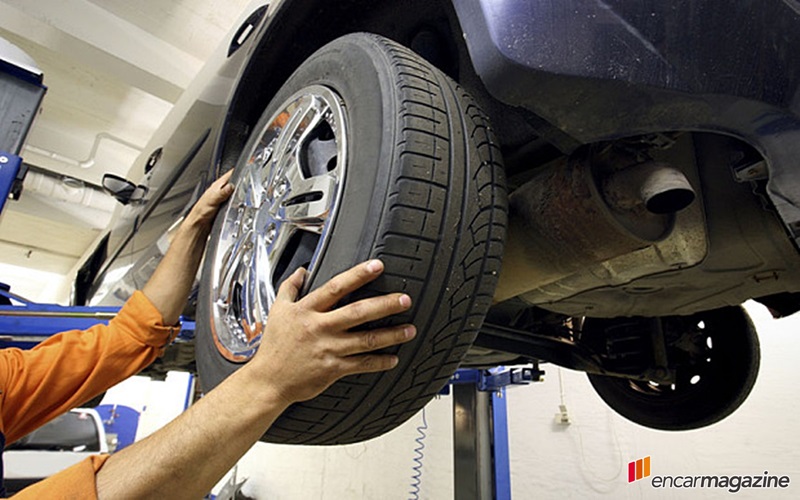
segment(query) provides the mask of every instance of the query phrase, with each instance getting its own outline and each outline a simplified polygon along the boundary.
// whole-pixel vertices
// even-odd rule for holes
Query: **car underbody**
[[[234,37],[218,81],[230,86],[230,101],[214,110],[218,128],[174,136],[191,138],[171,154],[196,172],[255,169],[248,157],[272,158],[272,145],[257,149],[252,138],[283,127],[266,111],[278,107],[290,116],[297,99],[323,98],[340,116],[323,135],[340,149],[325,155],[331,173],[343,176],[344,143],[362,139],[344,132],[345,116],[363,103],[336,94],[337,72],[317,63],[319,49],[349,43],[356,47],[375,44],[362,33],[378,35],[384,54],[372,61],[381,72],[387,64],[404,89],[400,110],[419,96],[436,98],[444,86],[469,95],[451,110],[427,104],[429,132],[418,143],[454,142],[454,134],[436,129],[444,121],[457,122],[459,105],[468,120],[476,103],[482,123],[468,130],[488,132],[471,151],[487,162],[501,165],[490,151],[501,153],[504,178],[487,181],[498,201],[482,205],[481,212],[494,212],[506,235],[499,274],[493,270],[478,291],[494,288],[493,299],[474,314],[485,319],[459,361],[464,367],[545,361],[588,372],[599,394],[620,413],[644,425],[666,429],[695,428],[715,422],[735,410],[752,388],[760,359],[754,329],[739,305],[754,298],[778,317],[800,311],[800,175],[794,162],[800,152],[796,98],[800,65],[785,58],[783,51],[800,45],[795,15],[781,1],[739,9],[726,19],[710,16],[715,6],[703,0],[675,10],[659,2],[562,3],[473,0],[386,2],[351,0],[325,3],[285,0],[256,10],[247,22],[260,27],[255,42]],[[214,332],[253,313],[233,300],[240,290],[212,285],[212,304],[229,303],[223,314],[211,313]],[[110,275],[105,248],[86,264],[83,295],[91,296]],[[279,261],[279,265],[312,264],[338,240],[335,232],[331,241],[315,239],[302,259]],[[144,281],[158,259],[147,252],[135,262],[127,290]],[[184,196],[157,214],[175,215],[197,184],[172,180]],[[290,99],[283,86],[316,64],[323,69],[316,80],[307,75]],[[227,364],[252,354],[249,333],[242,349],[219,348]],[[476,248],[485,244],[484,264],[495,258],[497,234],[476,237]],[[156,248],[161,232],[140,230],[139,248]],[[409,235],[390,255],[405,259],[409,246],[423,247]],[[386,241],[350,253],[374,256],[392,245]],[[315,220],[317,233],[327,235],[335,216]],[[442,188],[451,197],[453,187],[431,177],[424,189]],[[728,28],[740,21],[752,27],[747,37]],[[327,200],[329,192],[314,198],[293,198],[290,203]],[[401,127],[406,136],[419,125],[410,118]],[[665,406],[677,408],[666,420],[652,417],[665,412]],[[199,130],[207,122],[185,119]],[[235,331],[223,344],[238,344]],[[474,202],[485,202],[480,185]],[[717,393],[719,400],[696,412]],[[759,11],[759,23],[751,23],[754,8]],[[320,263],[321,277],[333,273]],[[216,282],[211,268],[203,280]],[[431,375],[441,386],[447,376]],[[772,33],[786,34],[779,45]],[[428,205],[413,208],[434,214]],[[436,148],[427,157],[440,160]],[[183,352],[176,363],[192,358]],[[409,262],[428,260],[416,254]],[[411,414],[411,406],[396,421]]]

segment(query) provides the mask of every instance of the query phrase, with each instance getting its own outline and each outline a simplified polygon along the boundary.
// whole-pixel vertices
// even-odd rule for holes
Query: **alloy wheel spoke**
[[[243,281],[241,291],[242,295],[241,300],[242,307],[241,316],[241,323],[246,339],[250,341],[260,334],[263,326],[266,314],[263,309],[264,305],[261,301],[261,293],[259,279],[258,275],[259,271],[257,265],[258,246],[255,244],[248,254],[243,276]]]
[[[283,208],[282,216],[285,221],[302,229],[319,234],[321,233],[325,222],[328,218],[336,195],[337,181],[333,175],[327,174],[306,179],[295,178],[291,185],[291,189],[282,204]]]
[[[242,240],[237,240],[234,245],[230,247],[223,259],[222,272],[221,278],[218,289],[218,293],[219,297],[218,304],[228,310],[230,310],[234,301],[235,287],[236,284],[241,284],[242,264],[247,257],[246,255],[247,251],[246,246],[242,244]]]
[[[274,230],[274,236],[271,243],[268,245],[267,256],[270,263],[277,263],[285,253],[296,230],[296,228],[289,224],[278,224]]]
[[[309,139],[309,135],[319,126],[325,117],[329,108],[315,99],[309,103],[309,107],[304,115],[302,120],[298,122],[298,126],[294,133],[296,139],[295,150],[299,148],[301,145],[306,144]]]
[[[308,97],[301,98],[288,118],[288,120],[281,130],[274,145],[274,151],[273,160],[275,164],[268,181],[270,186],[274,185],[278,179],[284,175],[284,169],[286,165],[286,160],[295,155],[296,150],[299,140],[299,129],[303,131],[305,126],[304,122],[314,113],[312,100]]]
[[[246,206],[256,209],[262,205],[265,191],[261,177],[262,170],[257,164],[253,163],[248,165],[247,169],[244,173],[242,181],[245,192],[245,202]]]
[[[280,282],[294,266],[305,265],[313,275],[320,250],[325,244],[328,225],[337,206],[343,185],[346,146],[344,111],[339,97],[326,87],[313,84],[286,101],[283,107],[259,133],[255,147],[245,163],[240,165],[234,193],[225,216],[215,257],[212,288],[216,305],[213,332],[219,352],[230,361],[245,361],[253,355],[261,341],[260,335]]]
[[[267,240],[267,235],[260,233],[256,237],[256,244],[254,254],[253,276],[257,302],[260,306],[259,313],[262,326],[266,322],[267,312],[271,307],[275,300],[275,292],[271,285],[272,265],[268,253],[269,244]]]

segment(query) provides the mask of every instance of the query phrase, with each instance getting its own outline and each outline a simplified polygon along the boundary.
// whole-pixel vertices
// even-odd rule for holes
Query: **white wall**
[[[283,500],[405,499],[410,498],[416,443],[422,422],[422,414],[418,413],[415,417],[393,431],[379,438],[353,445],[330,447],[293,446],[258,443],[239,463],[238,478],[249,478],[242,491],[257,499]],[[452,397],[444,396],[429,403],[425,410],[427,425],[422,462],[422,473],[418,498],[423,499],[453,498],[452,476],[453,472],[452,445]]]
[[[175,371],[169,371],[165,380],[150,380],[148,398],[142,411],[137,429],[136,441],[143,439],[168,423],[184,411],[192,401],[194,394],[194,377],[187,372]]]
[[[41,303],[56,303],[65,305],[68,301],[69,287],[65,287],[66,278],[60,274],[0,263],[0,281],[10,286],[11,292],[28,300]]]
[[[554,424],[554,416],[560,403],[558,367],[547,366],[546,382],[533,388],[511,390],[508,398],[512,483],[512,493],[515,498],[720,498],[731,494],[717,489],[687,490],[654,489],[648,480],[627,484],[627,463],[651,455],[652,475],[759,475],[768,470],[771,474],[790,476],[792,482],[787,489],[739,490],[735,498],[798,498],[800,493],[800,399],[796,392],[800,351],[800,314],[774,322],[762,306],[747,304],[759,332],[762,352],[760,375],[749,398],[737,412],[721,422],[701,430],[677,433],[650,430],[629,422],[610,410],[594,392],[583,373],[562,370],[564,398],[573,423],[568,426]]]
[[[545,365],[545,382],[508,389],[512,492],[514,499],[659,498],[724,498],[731,494],[718,490],[656,490],[646,481],[627,484],[627,463],[651,455],[653,475],[757,475],[766,470],[773,474],[790,476],[792,483],[787,490],[741,490],[735,498],[799,498],[800,484],[800,401],[794,387],[800,371],[795,360],[800,360],[800,315],[774,322],[764,308],[754,305],[749,308],[760,334],[762,350],[762,369],[752,394],[739,411],[720,423],[699,431],[672,433],[650,430],[631,423],[615,414],[597,397],[583,373],[562,370],[563,392],[572,425],[555,425],[554,416],[562,399],[557,366]],[[257,444],[239,464],[238,476],[249,478],[243,491],[257,499],[301,500],[326,499],[409,499],[417,424],[422,421],[419,414],[408,423],[381,438],[351,446],[318,448]],[[426,409],[428,427],[419,499],[453,499],[452,430],[452,402],[449,396],[432,402]]]

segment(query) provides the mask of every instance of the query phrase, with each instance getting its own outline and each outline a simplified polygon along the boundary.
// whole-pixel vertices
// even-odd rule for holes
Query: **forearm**
[[[173,325],[177,323],[184,308],[202,258],[209,231],[207,225],[203,225],[196,222],[187,220],[181,225],[166,254],[150,279],[143,288],[142,291],[161,313],[165,325]]]
[[[157,356],[163,346],[171,341],[177,329],[163,326],[161,313],[141,293],[135,293],[108,325],[97,324],[84,331],[75,330],[62,332],[43,341],[33,349],[23,350],[3,349],[0,361],[0,376],[3,391],[0,412],[5,427],[3,431],[9,442],[19,438],[65,411],[88,400],[150,364]]]
[[[259,380],[246,365],[168,425],[149,437],[111,456],[97,475],[97,492],[100,499],[152,498],[195,499],[207,494],[216,483],[262,435],[287,406],[264,382]]]
[[[142,291],[161,312],[164,324],[171,325],[176,324],[185,305],[201,260],[214,218],[220,205],[226,201],[233,191],[233,187],[227,183],[232,172],[228,172],[215,181],[204,193],[183,221],[165,256]]]
[[[96,485],[99,498],[199,498],[208,493],[213,486],[267,430],[291,403],[313,399],[342,376],[387,370],[397,365],[397,356],[379,353],[382,349],[410,341],[416,333],[412,324],[364,331],[352,331],[357,326],[408,310],[412,306],[410,297],[399,293],[370,298],[340,307],[335,307],[343,298],[380,275],[384,265],[379,261],[370,261],[339,275],[318,289],[298,300],[305,273],[299,269],[283,282],[272,305],[260,348],[255,356],[196,404],[168,425],[151,436],[110,457],[97,474]]]

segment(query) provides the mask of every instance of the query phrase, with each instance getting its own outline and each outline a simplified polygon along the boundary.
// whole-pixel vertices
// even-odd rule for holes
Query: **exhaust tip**
[[[696,195],[684,173],[668,164],[651,162],[641,165],[638,170],[640,179],[639,191],[641,199],[649,212],[660,215],[676,213],[686,208],[695,200]]]
[[[676,213],[688,207],[696,199],[696,194],[684,173],[669,164],[659,162],[649,161],[625,168],[614,173],[603,181],[603,196],[610,205],[618,209],[625,211],[641,205],[649,212],[656,215],[667,215]]]
[[[694,191],[689,187],[687,188],[674,188],[656,193],[645,199],[645,206],[649,212],[659,215],[669,214],[678,212],[688,207],[694,200],[696,196]]]

